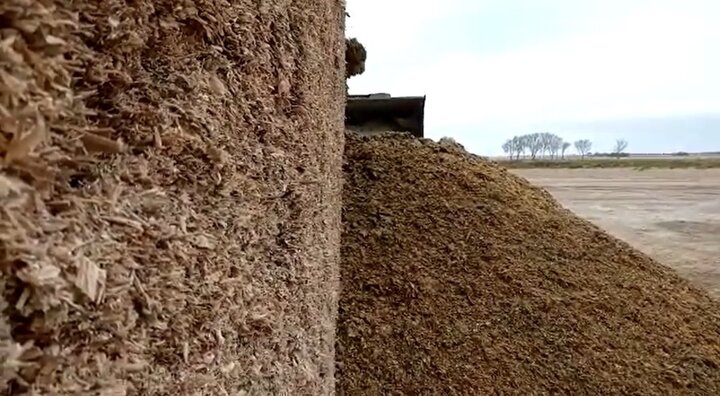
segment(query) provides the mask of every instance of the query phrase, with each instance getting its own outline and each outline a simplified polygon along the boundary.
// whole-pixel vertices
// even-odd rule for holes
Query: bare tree
[[[552,134],[550,138],[550,142],[549,147],[552,159],[557,159],[560,152],[562,148],[563,140],[563,139],[556,135]]]
[[[527,147],[526,138],[522,136],[518,137],[519,136],[516,136],[512,139],[514,147],[516,156],[516,159],[519,161],[521,153],[524,157]]]
[[[559,159],[561,154],[564,160],[566,150],[573,145],[566,142],[560,136],[547,132],[542,133],[533,133],[520,136],[516,136],[504,143],[503,148],[504,152],[512,159],[514,158],[519,160],[521,155],[525,156],[528,151],[531,159],[535,160],[540,155],[549,155],[551,159]]]
[[[508,155],[509,155],[509,159],[512,160],[516,150],[515,147],[515,142],[517,142],[513,139],[508,139],[502,146],[503,151]]]
[[[562,157],[563,161],[565,158],[565,153],[567,150],[567,149],[571,147],[571,143],[567,142],[563,142],[562,145],[561,149]]]
[[[574,143],[575,148],[580,155],[581,155],[581,159],[583,159],[584,161],[585,156],[590,153],[592,146],[592,142],[586,139],[582,139],[584,140],[579,140]]]
[[[531,159],[535,160],[538,153],[540,153],[543,148],[543,139],[542,134],[538,133],[533,133],[525,136],[528,150],[530,151]]]
[[[622,153],[626,150],[628,146],[628,142],[626,140],[622,139],[621,139],[616,140],[616,141],[613,153],[616,157],[616,158],[620,158]]]
[[[562,144],[562,138],[556,135],[551,133],[546,132],[544,133],[540,133],[538,138],[540,147],[540,152],[544,155],[549,155],[551,159],[555,159],[560,151]]]
[[[551,134],[550,134],[546,132],[544,133],[540,133],[540,144],[541,148],[540,148],[543,158],[546,154],[546,153],[550,151],[551,139]]]

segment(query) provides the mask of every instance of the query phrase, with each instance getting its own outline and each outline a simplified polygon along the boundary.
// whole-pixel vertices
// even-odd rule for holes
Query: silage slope
[[[718,394],[720,390],[720,308],[718,304],[667,269],[560,207],[548,194],[491,163],[469,155],[451,145],[441,145],[397,135],[371,138],[348,135],[346,141],[340,312],[338,340],[339,392],[346,395],[397,394]]]
[[[1,393],[120,395],[328,394],[333,391],[336,300],[344,85],[343,3],[320,1],[121,1],[7,0],[0,5],[0,247],[2,314],[0,323]]]

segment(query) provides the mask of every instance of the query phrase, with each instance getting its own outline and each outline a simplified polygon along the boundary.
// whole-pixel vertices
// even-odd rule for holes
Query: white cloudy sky
[[[720,109],[720,0],[347,0],[347,36],[358,38],[368,49],[366,73],[350,80],[351,93],[389,92],[394,95],[427,95],[426,114],[426,136],[433,138],[451,135],[476,154],[498,154],[502,141],[516,134],[545,131],[554,132],[568,139],[591,138],[597,151],[609,151],[614,140],[621,137],[630,140],[630,151],[720,150]]]

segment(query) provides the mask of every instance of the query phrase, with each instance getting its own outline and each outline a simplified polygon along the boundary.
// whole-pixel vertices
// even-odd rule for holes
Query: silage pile
[[[156,395],[319,394],[332,392],[339,214],[344,82],[343,4],[323,1],[133,1],[3,0],[0,4],[0,266],[1,315],[0,320],[0,394]]]
[[[345,58],[346,72],[346,78],[362,74],[365,70],[365,63],[367,59],[367,53],[365,48],[355,37],[350,39],[346,39],[346,54]]]
[[[345,395],[416,394],[451,394],[474,395],[499,394],[560,394],[583,395],[616,394],[720,394],[720,305],[667,269],[560,207],[548,194],[491,163],[468,154],[452,144],[437,144],[404,136],[361,137],[348,135],[346,139],[340,314],[338,326],[338,392]]]

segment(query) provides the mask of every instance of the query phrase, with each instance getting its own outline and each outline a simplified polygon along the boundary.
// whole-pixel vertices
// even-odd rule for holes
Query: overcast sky
[[[615,139],[626,138],[630,143],[629,150],[639,152],[720,151],[720,0],[347,0],[347,36],[357,38],[367,47],[368,57],[365,73],[349,80],[351,93],[389,92],[393,95],[426,95],[426,136],[434,139],[450,135],[476,154],[499,155],[502,142],[513,135],[550,131],[571,140],[585,137],[594,141],[594,151],[609,151]]]

